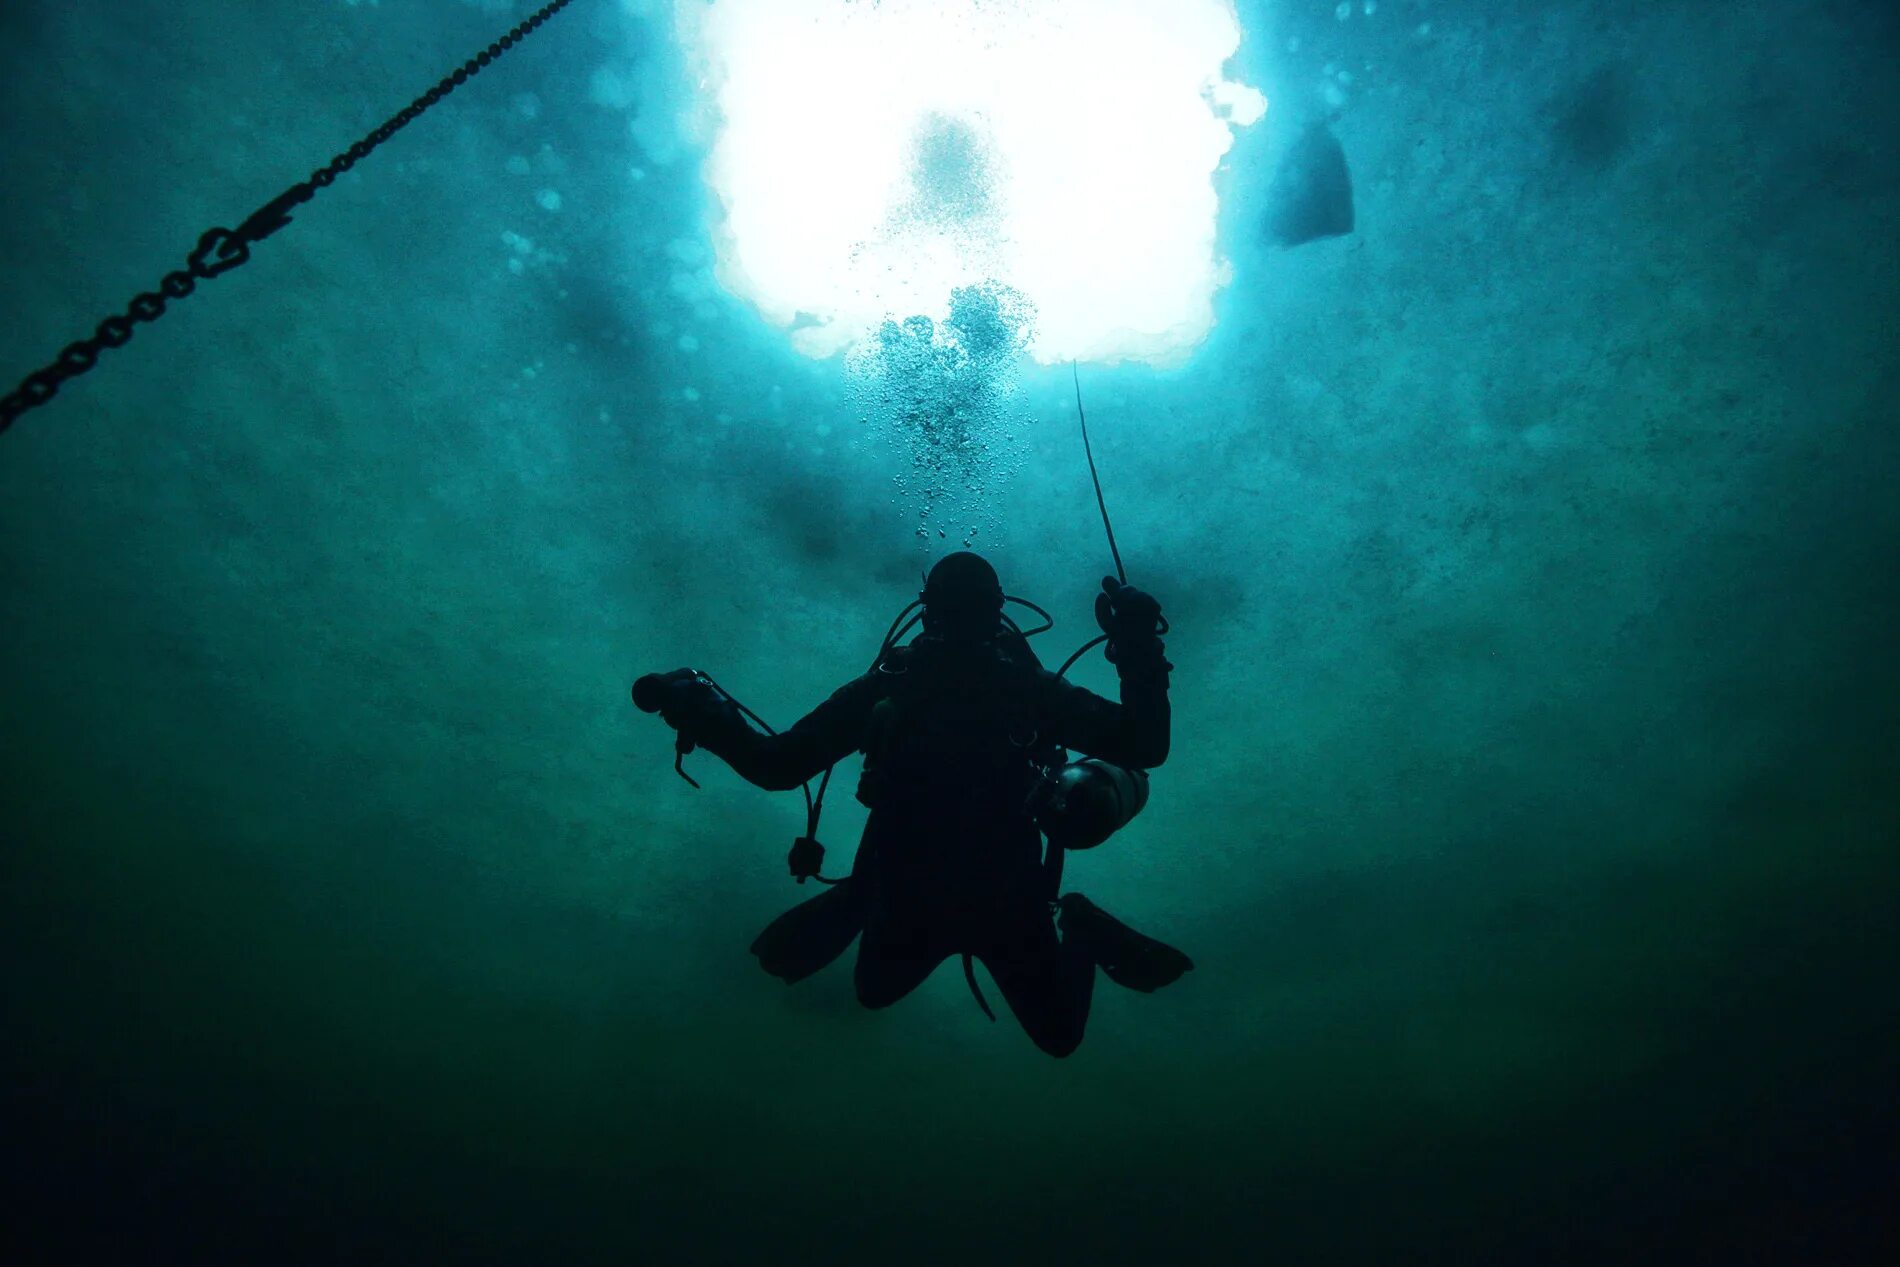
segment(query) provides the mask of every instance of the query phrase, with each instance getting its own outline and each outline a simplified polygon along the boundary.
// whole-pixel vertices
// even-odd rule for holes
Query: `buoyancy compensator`
[[[954,646],[928,633],[906,646],[897,641],[916,624],[908,607],[894,623],[871,669],[882,695],[872,711],[861,750],[864,757],[857,799],[873,810],[888,802],[895,781],[913,786],[983,786],[1015,799],[1024,796],[1048,765],[1064,760],[1067,754],[1039,741],[1033,715],[1034,677],[1042,668],[1026,638],[1053,626],[1043,609],[1013,596],[1007,599],[1044,615],[1044,625],[1025,631],[1007,616],[998,615],[994,635],[981,641]]]
[[[1007,742],[1032,778],[1024,805],[1054,851],[1095,848],[1134,819],[1146,805],[1149,789],[1148,773],[1092,757],[1071,761],[1066,750],[1041,740],[1028,720],[1012,729]],[[865,761],[857,799],[874,809],[881,800],[884,765],[905,706],[899,697],[914,666],[906,663],[905,648],[897,647],[888,636],[872,671],[891,680],[892,692],[875,708],[864,747]],[[1012,595],[1008,601],[1028,606],[1046,619],[1043,625],[1025,632],[1004,616],[991,646],[997,657],[1026,672],[1040,671],[1041,665],[1027,639],[1053,625],[1046,612]],[[895,636],[901,636],[908,609],[891,625]]]

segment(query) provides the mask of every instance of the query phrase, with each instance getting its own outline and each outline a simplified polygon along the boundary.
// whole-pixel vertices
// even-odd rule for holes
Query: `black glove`
[[[718,703],[719,697],[710,680],[693,668],[683,668],[666,673],[646,675],[637,680],[632,687],[633,702],[642,712],[658,712],[666,723],[677,731],[685,732],[695,727]]]
[[[1098,624],[1109,638],[1106,654],[1110,662],[1119,665],[1160,661],[1163,645],[1159,636],[1162,625],[1160,606],[1152,596],[1110,576],[1103,578],[1101,593],[1096,596],[1095,611]]]

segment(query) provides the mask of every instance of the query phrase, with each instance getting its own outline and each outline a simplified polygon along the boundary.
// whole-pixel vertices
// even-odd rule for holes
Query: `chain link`
[[[15,391],[0,397],[0,433],[4,433],[20,416],[53,400],[65,382],[91,371],[103,350],[122,347],[129,342],[137,325],[153,322],[166,312],[168,304],[191,296],[199,283],[219,276],[249,261],[251,247],[289,224],[290,214],[424,113],[570,4],[573,0],[553,0],[466,62],[365,137],[248,217],[237,230],[214,228],[204,233],[188,258],[186,268],[166,275],[156,292],[148,291],[133,298],[123,315],[110,316],[100,323],[91,337],[69,344],[51,363],[28,376]]]

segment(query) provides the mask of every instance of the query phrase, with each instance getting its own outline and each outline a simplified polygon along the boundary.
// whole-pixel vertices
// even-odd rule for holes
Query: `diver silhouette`
[[[854,988],[863,1006],[883,1009],[915,989],[947,958],[960,954],[974,992],[971,956],[983,961],[1025,1032],[1043,1052],[1065,1057],[1080,1045],[1089,1013],[1096,967],[1126,988],[1146,992],[1167,985],[1194,966],[1184,953],[1131,929],[1077,892],[1059,895],[1062,852],[1098,845],[1146,804],[1148,770],[1165,762],[1170,746],[1169,675],[1158,602],[1144,592],[1105,577],[1095,610],[1120,677],[1120,704],[1101,697],[1041,667],[1021,630],[1003,616],[1004,592],[990,563],[968,551],[947,555],[930,571],[920,596],[922,632],[905,646],[896,625],[870,672],[848,683],[784,733],[765,733],[749,724],[741,707],[695,669],[647,676],[634,685],[635,702],[676,729],[680,753],[701,745],[760,788],[795,789],[854,751],[865,755],[857,797],[870,811],[850,876],[774,920],[750,948],[766,971],[792,984],[828,965],[859,939]],[[794,876],[816,876],[822,850],[810,836],[801,838],[790,857]],[[1069,763],[1068,748],[1087,758]]]

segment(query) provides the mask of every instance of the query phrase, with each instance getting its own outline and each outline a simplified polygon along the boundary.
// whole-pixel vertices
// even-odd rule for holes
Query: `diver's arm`
[[[1048,710],[1054,728],[1050,737],[1063,746],[1132,769],[1153,769],[1165,763],[1171,744],[1171,713],[1168,695],[1168,663],[1161,659],[1158,664],[1121,664],[1121,703],[1116,703],[1047,672],[1045,676]]]
[[[1171,721],[1167,678],[1173,666],[1166,659],[1160,634],[1167,628],[1154,597],[1107,576],[1096,599],[1096,619],[1108,637],[1107,657],[1116,665],[1121,679],[1120,706],[1051,674],[1045,674],[1048,706],[1045,714],[1053,719],[1056,742],[1114,764],[1149,770],[1165,763],[1171,743]]]
[[[728,763],[744,779],[769,791],[796,788],[859,748],[875,701],[875,685],[868,676],[846,684],[789,729],[771,736],[753,727],[729,700],[715,696],[680,728],[683,734]]]

